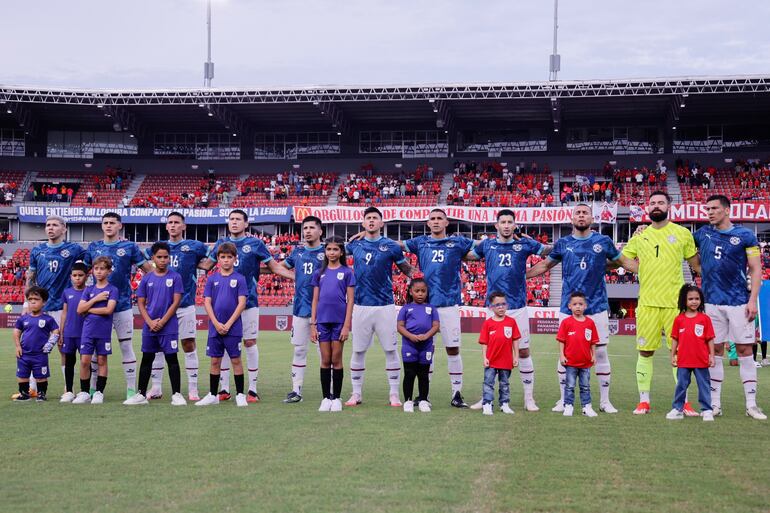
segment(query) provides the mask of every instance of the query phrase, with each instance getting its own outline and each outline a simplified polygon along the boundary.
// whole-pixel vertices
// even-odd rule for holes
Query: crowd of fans
[[[0,202],[6,205],[12,203],[18,190],[18,183],[15,181],[10,181],[6,182],[0,182]]]
[[[58,184],[46,183],[39,186],[39,191],[35,184],[30,184],[24,197],[25,201],[44,202],[71,202],[75,192],[71,184]]]
[[[554,180],[547,165],[540,171],[535,161],[528,166],[523,163],[518,164],[512,170],[497,161],[481,163],[456,161],[454,165],[453,176],[453,185],[447,195],[447,204],[465,206],[488,207],[519,207],[550,206],[554,205]]]
[[[237,186],[240,196],[261,195],[270,200],[285,199],[292,197],[302,197],[325,196],[330,195],[336,178],[335,174],[327,173],[299,174],[292,170],[288,174],[278,173],[274,176],[253,176],[243,181],[238,182]]]
[[[426,165],[417,166],[416,170],[408,177],[402,170],[398,174],[373,176],[373,169],[371,165],[362,166],[360,174],[351,173],[346,182],[341,184],[338,188],[338,203],[369,204],[376,204],[384,201],[401,198],[425,197],[439,195],[442,187],[438,181],[433,181],[434,173],[433,168]]]
[[[98,190],[122,190],[132,174],[132,170],[128,169],[124,169],[119,167],[107,166],[105,169],[103,174],[95,175],[94,178],[95,188]]]
[[[131,200],[127,195],[122,198],[122,206],[127,207],[181,208],[208,208],[213,202],[227,204],[229,201],[229,193],[227,183],[212,176],[199,181],[195,189],[188,192],[176,193],[168,191],[155,191],[144,197],[135,197]]]

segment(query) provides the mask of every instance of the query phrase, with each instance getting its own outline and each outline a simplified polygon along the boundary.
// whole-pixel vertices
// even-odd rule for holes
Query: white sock
[[[95,390],[97,381],[98,373],[98,366],[97,359],[96,355],[93,355],[90,366],[91,368],[90,389]]]
[[[119,343],[122,355],[122,363],[127,389],[136,390],[136,358],[131,339],[118,341]]]
[[[429,384],[432,383],[433,373],[434,373],[435,359],[435,353],[434,356],[431,360],[429,371]]]
[[[225,351],[221,361],[220,372],[220,391],[229,391],[229,380],[230,374],[231,360],[228,353]]]
[[[560,389],[560,398],[559,400],[563,405],[564,399],[566,380],[566,369],[561,363],[557,361],[557,377]]]
[[[307,363],[307,345],[295,345],[292,363],[292,384],[293,390],[296,394],[301,395]]]
[[[715,365],[709,369],[710,377],[710,385],[712,405],[713,408],[721,408],[721,390],[724,377],[724,372],[723,357],[721,356],[715,355]]]
[[[640,402],[645,402],[649,403],[650,401],[650,392],[648,391],[640,391],[639,394],[640,398]]]
[[[609,393],[611,380],[611,368],[606,343],[605,345],[596,346],[595,352],[596,362],[595,371],[600,387],[600,405],[610,403]]]
[[[364,379],[365,367],[365,362],[366,352],[356,352],[354,351],[351,356],[350,365],[350,370],[352,389],[352,393],[362,397],[362,391]]]
[[[188,382],[188,394],[194,397],[198,396],[198,372],[199,364],[197,351],[195,350],[189,352],[185,352],[185,365]]]
[[[463,364],[461,355],[457,354],[458,355],[447,355],[447,361],[448,369],[451,385],[451,390],[453,395],[457,392],[461,392],[463,385]]]
[[[29,390],[32,391],[37,391],[37,382],[34,377],[30,373],[30,380],[29,382],[30,386]]]
[[[151,388],[153,391],[162,392],[162,384],[163,374],[165,367],[165,356],[163,352],[158,352],[155,356],[152,366],[151,379]]]
[[[66,367],[67,366],[63,365],[61,367],[63,377],[64,377],[66,384],[66,376],[65,371]]]
[[[747,409],[756,406],[757,371],[752,356],[739,356],[740,372],[740,377],[743,384],[746,404]]]
[[[385,351],[386,373],[390,390],[390,395],[399,394],[400,380],[400,371],[401,369],[399,356],[397,350]]]
[[[525,404],[526,403],[534,400],[533,395],[535,372],[532,358],[531,356],[524,358],[519,358],[519,366],[520,378],[523,388]]]
[[[248,373],[248,391],[257,394],[257,384],[259,369],[259,352],[257,344],[245,348]]]

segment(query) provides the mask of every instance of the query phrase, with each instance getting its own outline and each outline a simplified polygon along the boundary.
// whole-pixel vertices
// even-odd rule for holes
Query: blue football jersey
[[[702,282],[705,301],[710,304],[734,306],[745,305],[749,299],[749,292],[747,286],[747,270],[748,260],[747,251],[752,247],[758,256],[758,249],[759,243],[753,232],[742,226],[733,226],[730,230],[720,231],[707,224],[695,232],[694,239],[699,251],[702,270]]]
[[[417,255],[419,266],[425,277],[428,287],[430,303],[438,308],[462,304],[462,287],[460,274],[461,270],[462,260],[472,248],[474,243],[470,238],[456,236],[438,239],[425,235],[405,241],[406,246],[409,252]]]
[[[112,259],[113,269],[107,281],[118,290],[119,296],[115,311],[116,313],[132,309],[131,298],[132,293],[131,280],[134,265],[141,266],[146,260],[142,252],[136,243],[125,240],[109,243],[99,240],[90,243],[85,254],[85,261],[90,267],[94,259],[100,256],[107,256]]]
[[[65,241],[55,245],[51,245],[47,242],[33,248],[30,254],[29,270],[36,274],[35,281],[37,285],[49,291],[49,298],[43,309],[48,312],[61,310],[63,305],[62,299],[63,291],[71,285],[70,274],[74,263],[85,258],[85,250],[78,244]]]
[[[178,242],[166,241],[169,245],[170,249],[169,269],[180,275],[182,279],[184,291],[179,308],[184,308],[195,304],[197,288],[197,276],[198,264],[200,260],[206,257],[208,253],[208,247],[203,243],[196,240],[184,239]],[[145,256],[148,261],[152,258],[149,247],[145,251]]]
[[[356,285],[354,296],[354,304],[364,306],[381,306],[394,304],[392,278],[392,267],[394,263],[398,265],[406,260],[399,244],[391,239],[382,237],[372,240],[366,238],[350,242],[347,246],[347,253],[353,256]]]
[[[273,259],[264,243],[261,239],[254,237],[243,237],[236,239],[230,237],[219,239],[209,253],[209,258],[216,262],[216,253],[221,243],[230,242],[237,247],[238,257],[235,262],[234,270],[245,277],[248,289],[248,294],[246,308],[253,308],[258,306],[257,284],[260,273],[260,263],[268,263]]]
[[[561,312],[569,315],[568,303],[570,294],[577,291],[585,293],[587,304],[586,314],[595,314],[609,309],[605,279],[607,260],[617,260],[621,254],[609,237],[591,231],[591,235],[585,238],[579,238],[571,235],[558,239],[547,258],[554,261],[562,263]]]
[[[313,289],[310,283],[314,272],[322,266],[324,258],[324,246],[321,245],[315,248],[309,248],[304,246],[300,246],[294,249],[291,253],[284,261],[284,265],[290,269],[295,269],[295,290],[293,306],[293,316],[306,318],[311,316]]]
[[[524,238],[520,240],[503,243],[495,239],[486,239],[477,244],[472,250],[478,257],[486,260],[487,296],[487,303],[492,292],[497,291],[505,293],[509,309],[519,309],[526,306],[527,293],[526,280],[527,260],[530,255],[539,255],[543,249],[543,244],[529,238]]]

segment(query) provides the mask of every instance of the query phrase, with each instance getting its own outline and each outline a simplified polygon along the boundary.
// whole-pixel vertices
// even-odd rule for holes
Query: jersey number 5
[[[715,249],[715,254],[714,258],[717,259],[721,259],[722,253],[722,247],[720,246],[716,246]]]

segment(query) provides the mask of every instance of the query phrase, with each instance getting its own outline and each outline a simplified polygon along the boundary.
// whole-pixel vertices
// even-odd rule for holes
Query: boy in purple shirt
[[[38,393],[36,400],[39,402],[46,401],[47,380],[50,375],[48,364],[48,354],[57,343],[59,332],[59,326],[53,318],[41,311],[48,299],[48,290],[35,286],[28,289],[25,296],[29,306],[29,313],[22,315],[16,322],[14,332],[14,340],[16,348],[17,366],[17,377],[19,394],[13,401],[29,401],[30,374],[37,381]]]
[[[313,288],[313,296],[311,310],[311,339],[320,343],[320,374],[323,399],[318,411],[341,412],[342,404],[340,397],[343,377],[342,357],[344,341],[349,337],[354,299],[355,276],[352,270],[347,267],[344,243],[342,238],[336,236],[325,239],[324,259],[321,269],[313,274],[311,281]],[[333,381],[333,391],[330,389]]]
[[[407,303],[399,311],[397,318],[397,330],[402,336],[402,358],[404,365],[404,380],[403,384],[404,398],[403,408],[405,412],[413,413],[415,402],[421,412],[431,412],[431,406],[428,399],[429,391],[429,373],[434,354],[433,336],[440,330],[440,322],[437,309],[428,302],[428,293],[427,284],[424,279],[418,278],[411,281],[407,293]],[[415,378],[418,378],[419,396],[413,401],[413,395]]]
[[[82,262],[75,262],[70,273],[71,287],[65,289],[62,295],[61,334],[59,341],[59,349],[64,358],[65,393],[61,396],[60,403],[71,403],[75,398],[73,391],[74,371],[76,360],[76,351],[80,348],[82,331],[84,318],[76,311],[85,288],[85,284],[87,276],[87,266]]]
[[[80,348],[81,360],[80,372],[81,390],[71,404],[102,404],[108,375],[107,356],[111,354],[111,336],[113,320],[113,316],[119,296],[118,289],[109,283],[108,279],[112,269],[112,258],[105,256],[100,256],[93,260],[92,270],[95,284],[85,288],[77,308],[77,313],[84,316]],[[96,390],[92,398],[89,393],[91,373],[91,360],[95,353],[97,358],[97,373]]]
[[[180,368],[177,357],[179,328],[176,313],[180,303],[184,289],[181,277],[177,272],[169,270],[170,248],[167,242],[157,242],[149,249],[156,269],[144,276],[137,290],[137,300],[138,308],[144,320],[142,335],[142,361],[140,367],[138,390],[136,394],[124,401],[123,405],[144,405],[149,403],[147,399],[147,390],[156,353],[163,353],[167,362],[172,390],[172,406],[186,406],[186,401],[180,392],[181,388]]]
[[[244,390],[244,379],[241,355],[241,340],[243,333],[241,314],[245,309],[248,290],[245,277],[241,274],[234,271],[235,261],[238,256],[236,245],[225,241],[217,248],[217,261],[220,269],[208,277],[204,291],[204,306],[209,318],[209,333],[206,353],[211,359],[210,382],[210,393],[194,404],[198,406],[219,404],[218,392],[222,358],[226,351],[230,358],[237,392],[236,405],[243,408],[248,405]]]

